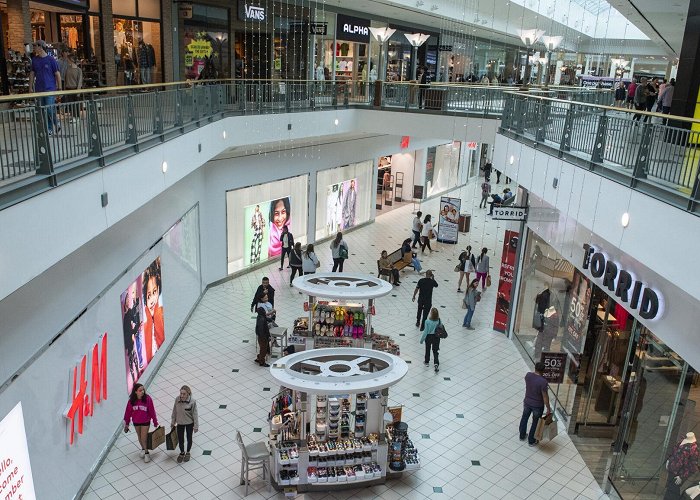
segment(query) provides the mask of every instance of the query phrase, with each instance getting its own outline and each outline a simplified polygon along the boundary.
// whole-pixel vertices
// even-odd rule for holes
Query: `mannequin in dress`
[[[559,322],[559,316],[554,306],[550,306],[542,313],[542,328],[537,335],[534,346],[534,359],[539,360],[542,353],[550,350],[552,341],[556,338],[558,332]]]
[[[671,454],[666,464],[666,468],[668,472],[668,477],[664,496],[664,500],[681,499],[683,494],[681,488],[681,484],[693,474],[698,471],[698,462],[700,456],[694,432],[688,432],[685,437]]]

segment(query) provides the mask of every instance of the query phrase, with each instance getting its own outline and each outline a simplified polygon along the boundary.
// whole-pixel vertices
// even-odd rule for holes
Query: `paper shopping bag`
[[[173,427],[170,432],[166,435],[166,449],[169,450],[175,450],[178,444],[177,429],[176,427]]]
[[[165,432],[163,427],[159,426],[154,430],[148,433],[147,442],[147,448],[152,451],[162,444],[165,440]]]
[[[535,440],[540,441],[543,439],[543,436],[545,425],[544,419],[540,418],[537,425],[535,433]]]

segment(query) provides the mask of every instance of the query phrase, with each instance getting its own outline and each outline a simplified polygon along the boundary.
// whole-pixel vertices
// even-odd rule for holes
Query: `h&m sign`
[[[244,0],[239,0],[238,5],[238,16],[239,20],[246,21],[265,22],[266,18],[266,8],[261,5],[255,5]]]
[[[363,43],[369,43],[370,39],[370,32],[369,28],[370,24],[369,20],[339,14],[337,15],[336,30],[336,37],[338,40],[351,41]]]
[[[620,302],[626,303],[630,308],[638,310],[640,318],[651,320],[660,316],[661,310],[659,293],[634,277],[630,272],[624,269],[605,255],[602,251],[596,249],[588,244],[583,244],[584,254],[582,268],[590,271],[591,276],[598,281],[600,286],[607,289],[619,298]]]

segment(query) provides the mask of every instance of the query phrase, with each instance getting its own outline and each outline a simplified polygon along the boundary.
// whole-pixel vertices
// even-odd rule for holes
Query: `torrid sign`
[[[239,0],[238,7],[238,17],[240,21],[257,22],[265,22],[266,18],[266,10],[263,6],[249,2],[245,0]]]
[[[370,39],[369,20],[362,19],[344,15],[338,13],[337,17],[336,30],[336,38],[339,40],[350,41],[364,43],[369,43]]]
[[[618,298],[620,302],[627,304],[629,308],[638,310],[640,317],[649,320],[657,318],[660,314],[660,298],[658,293],[633,276],[630,272],[624,269],[604,255],[601,251],[587,244],[583,244],[584,254],[582,268],[590,271],[591,276],[595,279],[602,288],[606,288]]]

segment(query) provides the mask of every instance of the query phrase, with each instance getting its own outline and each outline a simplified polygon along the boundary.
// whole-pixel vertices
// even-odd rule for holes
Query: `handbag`
[[[435,239],[436,237],[436,235],[434,231],[432,229],[429,234],[429,239]]]
[[[165,442],[167,450],[175,450],[178,444],[178,440],[177,431],[176,427],[173,427],[170,432],[166,436]]]
[[[455,266],[454,271],[454,272],[458,272],[461,271],[461,265],[459,264]]]
[[[448,335],[444,326],[441,321],[440,321],[435,329],[435,333],[438,338],[443,339],[448,337]]]
[[[344,259],[348,259],[348,250],[343,246],[341,246],[339,252],[339,258]]]
[[[489,287],[491,286],[492,282],[491,283],[491,278],[490,274],[488,274],[486,280],[486,286]]]
[[[153,450],[157,448],[164,443],[165,439],[165,431],[162,426],[158,426],[157,428],[152,431],[148,433],[147,440],[147,447],[149,450]]]

